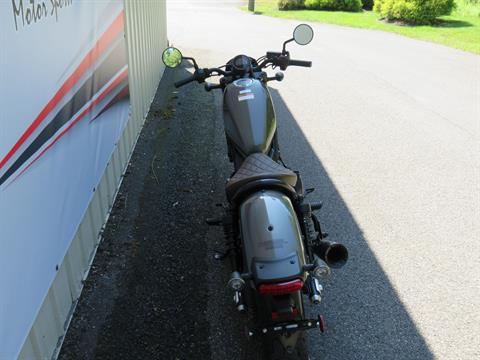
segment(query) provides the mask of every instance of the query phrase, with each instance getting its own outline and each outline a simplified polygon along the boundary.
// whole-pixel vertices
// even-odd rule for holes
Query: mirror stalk
[[[284,42],[282,52],[283,55],[286,55],[287,53],[286,49],[286,45],[291,42],[295,41],[295,39],[293,38],[290,39]]]
[[[182,57],[183,60],[188,60],[192,61],[195,69],[196,70],[200,69],[199,68],[194,58],[190,57]]]

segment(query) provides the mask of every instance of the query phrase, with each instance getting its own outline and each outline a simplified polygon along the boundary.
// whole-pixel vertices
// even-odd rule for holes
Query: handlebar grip
[[[196,80],[196,77],[193,75],[185,79],[179,81],[174,84],[176,88],[178,88],[187,84],[191,82]]]
[[[312,63],[311,61],[295,60],[291,60],[293,59],[289,60],[288,65],[291,66],[309,67],[312,67]]]

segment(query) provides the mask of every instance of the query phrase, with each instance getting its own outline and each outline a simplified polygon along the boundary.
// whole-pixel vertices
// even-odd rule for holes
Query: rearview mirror
[[[309,25],[305,24],[299,24],[295,29],[293,35],[293,37],[296,43],[300,45],[305,45],[309,44],[312,40],[314,36],[314,32],[312,28]]]
[[[183,58],[182,53],[177,48],[171,47],[167,47],[164,51],[162,55],[162,58],[164,65],[170,68],[174,68],[178,67],[181,63]]]

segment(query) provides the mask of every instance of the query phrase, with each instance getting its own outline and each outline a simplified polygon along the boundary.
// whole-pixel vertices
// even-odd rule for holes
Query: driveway
[[[322,338],[311,337],[313,359],[424,359],[430,357],[445,359],[470,359],[480,357],[480,146],[480,57],[438,45],[381,32],[311,23],[316,37],[311,45],[303,47],[290,44],[291,58],[313,60],[313,69],[289,68],[282,83],[271,83],[276,101],[282,152],[287,164],[301,171],[306,184],[317,189],[315,197],[325,202],[321,217],[332,238],[348,244],[351,254],[350,264],[336,273],[328,285],[322,309],[329,321],[330,333]],[[169,40],[186,55],[195,55],[200,66],[219,65],[241,52],[258,58],[268,50],[279,50],[298,22],[249,14],[238,10],[238,2],[174,1],[169,4]]]
[[[350,262],[326,283],[324,301],[320,307],[309,312],[325,314],[328,325],[327,334],[309,333],[311,359],[480,359],[480,180],[479,139],[480,57],[463,52],[386,33],[311,23],[317,35],[311,45],[302,47],[290,43],[291,58],[313,60],[313,69],[289,67],[282,83],[271,82],[284,161],[302,173],[305,186],[317,188],[311,199],[325,202],[319,216],[331,239],[343,242],[350,250]],[[208,228],[203,220],[218,211],[214,204],[224,201],[223,180],[230,175],[222,126],[220,92],[205,93],[202,87],[191,83],[175,93],[171,81],[187,76],[190,68],[167,72],[140,138],[62,350],[60,359],[187,359],[242,360],[255,358],[256,349],[243,336],[244,319],[235,312],[226,284],[229,265],[213,260],[214,251],[222,248],[222,228]],[[238,53],[260,56],[267,50],[279,50],[298,22],[251,15],[238,10],[239,2],[195,1],[168,1],[169,40],[185,54],[195,56],[201,66],[219,66]]]

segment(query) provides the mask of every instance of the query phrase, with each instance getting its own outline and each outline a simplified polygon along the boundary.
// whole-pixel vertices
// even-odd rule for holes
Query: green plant
[[[374,5],[374,0],[362,0],[363,5],[363,9],[368,10],[372,10]]]
[[[467,3],[470,0],[454,0],[458,7],[449,15],[440,17],[440,21],[431,25],[409,26],[398,26],[397,24],[386,21],[378,21],[379,15],[372,11],[347,12],[341,11],[309,11],[304,10],[280,11],[278,8],[278,0],[264,0],[256,2],[256,10],[265,16],[269,16],[286,19],[294,19],[303,22],[316,22],[376,30],[385,31],[417,39],[434,42],[480,55],[480,44],[479,40],[480,28],[480,18],[478,15],[480,11],[480,4],[474,5]]]
[[[305,5],[307,9],[320,10],[345,11],[360,11],[362,8],[362,0],[305,0]]]
[[[278,9],[281,10],[290,10],[301,9],[305,8],[305,0],[278,0]]]
[[[390,21],[398,20],[413,24],[432,24],[437,17],[450,14],[455,7],[455,3],[454,0],[375,0],[374,10],[380,14],[384,18]]]
[[[480,16],[480,0],[457,0],[455,1],[456,5],[456,13],[463,16]]]

